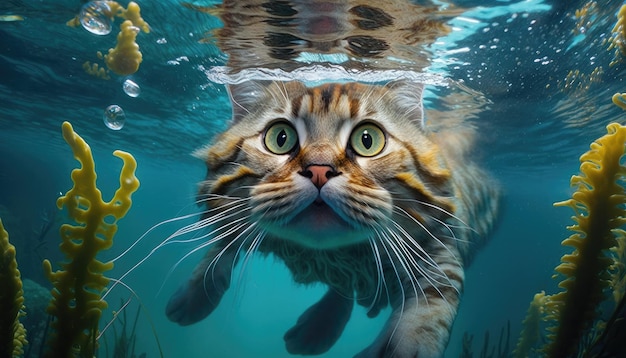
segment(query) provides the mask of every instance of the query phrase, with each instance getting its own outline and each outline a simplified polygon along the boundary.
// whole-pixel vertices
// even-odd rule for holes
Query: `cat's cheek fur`
[[[369,237],[373,235],[372,227],[376,226],[385,225],[391,214],[391,198],[388,192],[381,188],[369,188],[361,187],[357,189],[353,188],[347,175],[344,175],[333,179],[320,190],[321,198],[332,207],[337,214],[351,226],[360,231],[366,230],[368,233],[354,243],[366,241]],[[365,191],[368,193],[358,193],[363,197],[356,199],[357,204],[354,199],[358,196],[351,192],[354,190]],[[354,197],[351,203],[348,197]],[[362,214],[367,214],[365,218]]]

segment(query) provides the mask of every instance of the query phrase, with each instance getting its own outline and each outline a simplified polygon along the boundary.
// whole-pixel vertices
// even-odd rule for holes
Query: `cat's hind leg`
[[[197,322],[203,319],[211,313],[218,305],[222,297],[230,285],[232,269],[236,259],[236,250],[225,250],[216,246],[210,248],[206,255],[196,267],[190,279],[185,283],[171,296],[166,308],[166,315],[172,321],[182,325],[189,325]]]
[[[340,337],[350,317],[354,304],[354,299],[345,297],[330,287],[326,294],[316,303],[305,311],[298,319],[296,325],[286,332],[284,338],[286,345],[287,351],[292,354],[309,355],[315,355],[323,353],[329,350]]]

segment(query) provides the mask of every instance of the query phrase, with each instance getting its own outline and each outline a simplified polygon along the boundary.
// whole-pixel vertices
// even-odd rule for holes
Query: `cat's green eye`
[[[271,152],[278,155],[287,154],[295,148],[298,142],[298,136],[296,130],[287,122],[276,122],[267,129],[264,136],[264,143],[266,148]]]
[[[379,154],[383,149],[385,145],[385,135],[381,128],[372,123],[366,123],[357,127],[352,133],[350,137],[350,144],[354,151],[360,156],[369,157]]]

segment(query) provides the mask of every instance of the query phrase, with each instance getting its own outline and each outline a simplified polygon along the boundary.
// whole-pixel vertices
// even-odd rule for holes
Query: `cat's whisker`
[[[387,229],[387,234],[383,233],[383,236],[386,242],[399,261],[413,290],[413,296],[416,300],[416,305],[418,302],[418,298],[420,295],[425,296],[423,288],[419,282],[417,277],[411,269],[412,265],[411,258],[403,254],[402,249],[399,245],[401,244],[401,240],[398,240],[396,236],[394,241],[393,232]],[[401,279],[401,284],[403,292],[406,284]],[[414,267],[418,270],[419,270],[419,267]],[[392,235],[391,238],[388,234]],[[403,296],[407,296],[404,293]]]
[[[413,264],[413,267],[419,272],[419,278],[415,276],[418,281],[420,277],[427,281],[427,283],[437,291],[439,295],[447,304],[448,308],[452,308],[450,304],[443,293],[441,292],[440,287],[449,287],[455,290],[459,295],[460,292],[440,266],[431,256],[427,254],[429,261],[434,264],[429,264],[435,271],[427,267],[423,267],[418,264],[410,253],[406,250],[411,248],[406,241],[399,237],[394,233],[390,231],[390,233],[396,240],[399,247],[405,247],[404,251]],[[435,277],[444,278],[446,282],[442,282]],[[428,299],[426,295],[423,296],[427,305],[428,305]]]
[[[435,262],[430,255],[415,239],[412,234],[407,233],[409,232],[394,220],[392,218],[390,221],[394,224],[395,228],[400,231],[407,240],[413,244],[415,248],[419,249],[421,253],[427,256],[427,259],[420,255],[420,258],[426,262],[433,263]],[[418,220],[412,217],[411,218],[417,222],[421,229],[425,231],[430,234],[431,238],[435,239],[438,242],[444,247],[450,251],[446,245],[438,238],[427,229],[425,225],[424,225]],[[406,214],[400,211],[396,211],[404,214]],[[419,255],[419,253],[415,252],[416,255]]]
[[[454,241],[461,243],[467,244],[471,244],[471,240],[459,238],[454,231],[453,228],[460,229],[464,229],[464,227],[456,226],[451,225],[437,218],[430,216],[430,218],[437,222],[446,228],[446,229],[450,234],[450,236],[444,236]]]
[[[443,270],[434,258],[432,254],[428,253],[403,227],[396,222],[392,221],[399,234],[403,235],[403,238],[397,237],[398,243],[407,247],[407,249],[414,254],[407,253],[409,257],[415,256],[436,271],[432,271],[426,267],[420,267],[423,271],[419,272],[425,275],[427,270],[438,277],[444,278],[448,283],[432,279],[437,283],[446,286],[454,287]],[[397,234],[392,232],[395,238]]]
[[[440,266],[429,256],[427,258],[435,264],[428,264],[437,271],[435,271],[421,266],[408,251],[410,247],[408,244],[394,233],[390,231],[390,233],[396,240],[398,247],[402,249],[406,255],[407,259],[410,260],[411,266],[416,270],[419,275],[413,275],[417,283],[420,278],[425,280],[429,286],[434,288],[444,300],[448,303],[445,297],[440,290],[439,287],[450,287],[456,290],[456,289]],[[422,290],[426,304],[428,305],[428,298]],[[443,282],[435,277],[444,278],[448,282]],[[437,276],[433,277],[433,275]]]
[[[380,296],[384,289],[387,296],[387,301],[391,296],[386,281],[384,274],[384,270],[382,260],[378,246],[373,238],[369,237],[368,241],[372,250],[372,251],[376,265],[377,275],[377,284],[375,293],[371,303],[367,309],[368,315],[376,306],[377,312],[379,309],[379,305],[378,301],[381,299]],[[379,229],[375,229],[377,235],[379,235],[378,230]]]
[[[160,288],[156,294],[160,293],[166,282],[180,264],[190,256],[200,250],[210,246],[220,241],[249,224],[246,220],[250,217],[245,215],[244,217],[237,219],[217,228],[210,232],[192,240],[180,241],[176,241],[181,243],[192,242],[201,240],[207,237],[211,237],[208,241],[203,242],[199,245],[189,251],[182,257],[171,267],[163,280]],[[211,236],[219,232],[219,234],[212,237]],[[229,229],[223,232],[220,232],[225,229]]]
[[[187,225],[173,233],[170,238],[181,236],[191,232],[199,230],[236,216],[250,209],[245,203],[241,203],[233,207],[223,210],[223,207],[219,207],[208,211],[207,214],[213,211],[217,211],[217,214],[210,216],[208,216],[194,223]],[[233,211],[241,208],[244,207],[239,211]]]
[[[156,229],[164,225],[175,222],[192,218],[200,215],[204,215],[209,213],[213,210],[202,210],[204,211],[197,212],[176,217],[162,221],[156,224],[151,227],[145,232],[136,240],[125,250],[117,256],[110,261],[115,262],[120,259],[124,256],[129,252],[146,237],[150,233]],[[157,246],[162,246],[163,242]],[[241,200],[250,200],[246,198]]]
[[[431,266],[436,266],[436,263],[422,246],[400,225],[395,221],[391,220],[396,229],[403,235],[408,242],[412,244],[412,246],[409,246],[414,255],[423,261]],[[387,229],[392,233],[394,232],[390,229]]]
[[[190,256],[201,250],[214,244],[222,240],[230,235],[235,232],[248,225],[248,223],[246,220],[250,217],[243,217],[238,219],[214,230],[210,233],[202,235],[201,238],[205,238],[228,227],[231,227],[226,231],[222,232],[207,241],[202,243],[189,251],[182,257],[171,267],[163,280],[160,288],[156,294],[160,293],[169,277],[170,277],[178,266]]]
[[[114,285],[103,293],[100,299],[102,301],[106,300],[105,299],[111,291],[114,286],[119,284],[125,288],[131,293],[131,297],[128,298],[127,303],[124,307],[131,301],[132,297],[138,300],[141,306],[141,301],[137,293],[127,284],[120,279],[112,278],[108,278],[109,280],[114,282]],[[123,310],[119,308],[116,312],[112,320],[106,325],[108,326],[116,319],[118,314]],[[104,332],[104,328],[98,337],[98,340]]]
[[[385,233],[381,232],[376,232],[379,238],[379,242],[381,243],[383,248],[386,253],[393,270],[398,281],[398,284],[401,291],[400,298],[401,298],[400,307],[396,310],[399,310],[399,318],[395,320],[395,324],[393,329],[386,344],[385,352],[388,350],[393,338],[397,331],[403,315],[406,303],[406,292],[404,283],[396,265],[394,258],[389,251],[388,246],[394,253],[396,257],[407,273],[415,294],[416,304],[419,296],[418,297],[416,286],[415,288],[417,282],[413,281],[411,274],[407,270],[401,257],[394,248],[395,246]],[[395,353],[396,347],[394,347],[391,356]],[[393,311],[396,311],[395,307]],[[420,291],[422,291],[420,286]]]
[[[450,234],[450,236],[442,236],[463,244],[471,244],[471,240],[459,238],[454,231],[453,228],[465,230],[465,229],[474,230],[467,226],[455,226],[448,223],[432,215],[425,215],[425,216],[442,225]],[[396,212],[401,213],[404,217],[405,213],[396,209]]]
[[[235,294],[240,291],[240,287],[243,287],[244,273],[245,275],[247,265],[256,252],[261,243],[265,237],[266,233],[259,229],[251,232],[240,246],[236,255],[239,256],[239,251],[244,247],[245,243],[250,237],[256,233],[256,235],[249,247],[247,249],[243,249],[246,251],[244,255],[239,273],[235,290]]]
[[[433,258],[423,250],[419,244],[409,237],[410,241],[407,242],[395,232],[390,229],[388,229],[389,234],[394,238],[398,248],[402,250],[406,256],[407,263],[410,263],[413,268],[422,276],[427,275],[427,268],[420,266],[415,257],[416,257],[437,271],[435,274],[440,277],[447,278]],[[425,257],[415,250],[416,244],[425,255]],[[432,284],[431,280],[437,283],[442,283],[429,277],[428,276],[428,281]],[[410,243],[414,245],[409,245]]]
[[[184,240],[172,240],[176,237],[183,235],[181,233],[174,235],[174,233],[164,245],[168,244],[179,243],[189,243],[203,240],[207,238],[213,238],[213,235],[243,220],[247,220],[251,215],[247,215],[234,220],[229,221],[224,224],[220,225],[215,225],[223,221],[228,220],[241,214],[246,211],[250,210],[250,208],[244,208],[242,211],[235,213],[219,218],[219,219],[196,228],[194,230],[190,230],[184,233],[185,234],[207,228],[211,226],[217,226],[216,228],[210,231],[199,236],[195,236],[192,238]]]
[[[396,205],[394,206],[394,210],[396,209],[410,219],[420,227],[430,237],[448,252],[458,265],[462,267],[461,261],[457,255],[444,243],[435,235],[422,223],[408,212],[402,208]]]
[[[282,96],[282,101],[283,99],[285,103],[289,103],[290,101],[287,88],[286,87],[284,82],[280,81],[281,82],[277,82],[281,85],[278,89],[279,89],[279,92]]]
[[[99,340],[102,336],[108,329],[116,320],[119,314],[120,313],[129,305],[132,300],[133,299],[129,297],[120,308],[117,309],[113,314],[113,318],[107,322],[107,323],[98,334],[95,341],[99,341]],[[126,287],[129,287],[124,283],[119,282]],[[101,299],[102,300],[104,300],[104,294]]]
[[[244,198],[236,196],[220,194],[208,193],[206,194],[200,194],[196,196],[196,200],[195,203],[196,205],[200,205],[212,200],[230,200],[234,202],[239,201],[246,200],[250,200],[250,198]]]
[[[237,106],[236,107],[244,111],[248,114],[252,113],[246,107],[241,104],[236,100],[235,96],[232,95],[230,91],[229,90],[228,94],[233,107]],[[239,110],[233,109],[233,112],[235,112]]]
[[[432,208],[441,212],[445,214],[449,217],[454,219],[462,224],[459,228],[467,229],[477,234],[477,231],[459,217],[445,209],[437,205],[420,200],[407,198],[402,198],[394,197],[394,201],[398,201],[413,202],[425,206]],[[458,227],[452,225],[448,224],[452,227]]]
[[[227,250],[241,239],[244,234],[245,236],[238,248],[230,268],[231,276],[231,281],[233,272],[234,274],[234,269],[237,263],[240,252],[244,246],[246,242],[254,233],[258,231],[257,223],[246,222],[237,229],[237,230],[247,225],[247,226],[243,231],[238,234],[223,248],[220,251],[211,261],[207,267],[206,271],[205,271],[203,280],[204,284],[204,291],[208,298],[209,295],[207,285],[207,276],[210,270],[211,274],[211,280],[215,283],[215,268],[218,262],[222,257]]]
[[[156,246],[146,255],[123,274],[120,276],[119,280],[122,280],[144,263],[156,252],[163,247],[169,244],[191,242],[201,240],[207,237],[207,235],[203,235],[189,240],[175,240],[173,239],[184,234],[199,230],[208,226],[207,221],[211,224],[217,224],[222,221],[227,220],[250,209],[245,207],[244,209],[226,216],[221,216],[216,221],[204,220],[187,225],[170,235]],[[182,220],[181,218],[177,218],[173,219],[167,220],[154,226],[133,243],[134,244],[117,257],[112,261],[118,260],[128,252],[151,231],[162,224],[175,221]],[[185,218],[202,214],[203,215],[219,209],[219,207],[197,213],[186,215]],[[233,224],[234,220],[224,225],[227,227]],[[221,230],[225,227],[223,226],[215,230]],[[201,221],[204,225],[198,225]],[[117,283],[116,283],[110,288],[112,289]],[[245,200],[249,199],[240,199]]]

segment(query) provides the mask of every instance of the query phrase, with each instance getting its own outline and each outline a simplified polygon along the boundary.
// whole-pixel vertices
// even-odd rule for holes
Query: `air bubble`
[[[139,85],[130,79],[126,79],[123,83],[123,90],[129,97],[133,97],[134,98],[139,96],[141,91]]]
[[[83,5],[79,14],[79,19],[82,26],[88,31],[97,35],[106,35],[110,33],[112,29],[112,19],[110,18],[111,10],[106,1],[92,1]]]
[[[120,106],[116,105],[109,105],[105,110],[103,115],[103,119],[104,123],[109,129],[114,130],[119,130],[123,128],[126,119],[125,114],[123,110]]]

